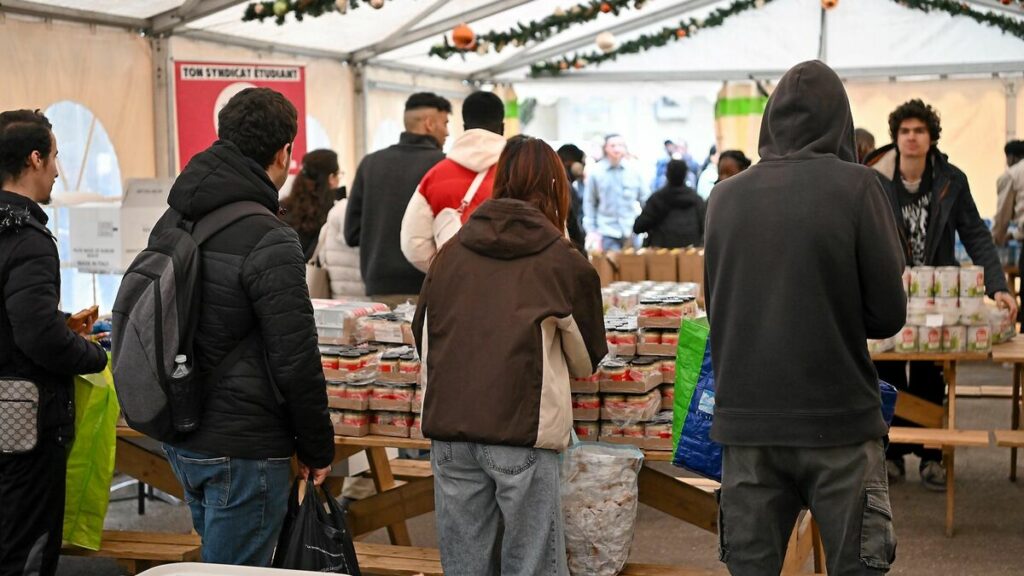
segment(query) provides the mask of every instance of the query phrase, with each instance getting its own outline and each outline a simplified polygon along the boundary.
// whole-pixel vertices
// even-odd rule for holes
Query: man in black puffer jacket
[[[635,221],[633,229],[635,234],[648,233],[644,246],[659,248],[679,248],[703,245],[706,208],[704,201],[695,191],[685,185],[688,168],[683,160],[670,160],[666,167],[666,185],[654,193],[647,201],[642,212]]]
[[[203,244],[201,252],[202,302],[194,349],[200,370],[213,370],[240,341],[248,339],[237,363],[227,368],[224,378],[209,386],[199,429],[175,445],[164,445],[168,458],[187,495],[196,531],[202,536],[204,562],[268,566],[287,507],[291,455],[296,452],[306,474],[311,469],[318,484],[326,475],[334,457],[333,437],[311,303],[306,285],[303,253],[295,231],[275,216],[279,211],[278,192],[288,175],[292,143],[297,130],[297,112],[290,102],[273,90],[252,88],[236,94],[219,114],[219,141],[192,158],[171,189],[168,203],[181,217],[194,222],[219,207],[240,200],[256,201],[267,208],[267,214],[246,217],[223,229]],[[175,220],[165,215],[160,226]]]
[[[67,453],[74,435],[73,375],[99,372],[106,366],[107,356],[103,349],[70,330],[58,307],[60,291],[60,271],[57,247],[46,225],[48,218],[38,203],[48,203],[57,171],[57,147],[47,119],[36,111],[20,110],[0,113],[0,297],[0,376],[10,380],[0,382],[0,399],[4,399],[12,380],[30,380],[39,388],[38,437],[36,448],[23,454],[0,454],[0,576],[31,574],[52,576],[56,571],[62,539]],[[0,411],[0,425],[6,429],[17,425],[17,419],[5,411]]]

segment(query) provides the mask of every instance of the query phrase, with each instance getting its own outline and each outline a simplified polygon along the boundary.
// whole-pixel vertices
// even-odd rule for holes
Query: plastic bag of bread
[[[629,556],[638,510],[638,475],[643,462],[643,452],[633,446],[579,441],[573,432],[572,443],[563,456],[561,472],[561,494],[566,547],[569,571],[573,576],[615,576],[622,570]]]

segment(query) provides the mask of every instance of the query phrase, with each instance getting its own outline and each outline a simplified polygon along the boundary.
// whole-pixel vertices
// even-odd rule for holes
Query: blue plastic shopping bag
[[[722,447],[709,438],[713,421],[715,400],[715,384],[709,337],[709,326],[706,319],[683,320],[680,328],[676,360],[675,400],[673,412],[674,465],[682,467],[707,477],[721,481]]]

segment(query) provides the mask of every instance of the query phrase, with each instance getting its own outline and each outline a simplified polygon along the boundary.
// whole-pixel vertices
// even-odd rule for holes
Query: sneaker
[[[886,459],[886,470],[889,484],[892,485],[898,483],[904,479],[906,474],[904,459],[900,457],[897,459]]]
[[[937,492],[946,492],[947,473],[941,463],[937,461],[929,461],[923,462],[920,470],[921,482],[924,488]]]

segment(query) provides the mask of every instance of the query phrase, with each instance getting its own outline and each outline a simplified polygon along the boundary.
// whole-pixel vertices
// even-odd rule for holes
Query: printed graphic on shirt
[[[923,194],[918,199],[902,207],[901,211],[909,233],[913,264],[915,266],[925,265],[925,246],[929,212],[930,194]]]

